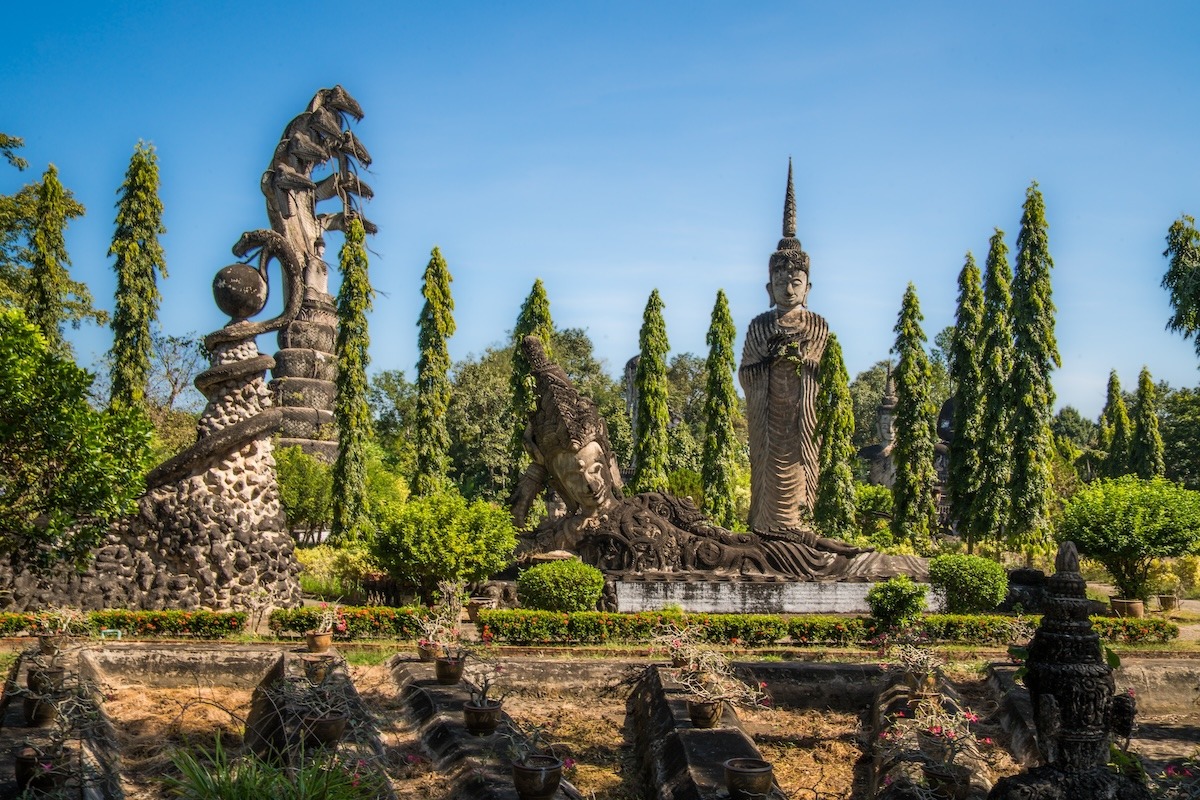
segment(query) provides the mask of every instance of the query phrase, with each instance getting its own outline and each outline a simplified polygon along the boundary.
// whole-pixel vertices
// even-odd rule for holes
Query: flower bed
[[[335,631],[335,639],[344,640],[359,638],[381,638],[414,639],[419,635],[421,621],[429,612],[423,607],[343,606],[338,609],[345,623],[345,631]],[[268,621],[270,630],[277,635],[284,633],[302,634],[314,628],[321,618],[322,610],[317,607],[310,606],[294,609],[276,609],[271,612]]]
[[[185,611],[181,610],[135,611],[120,609],[87,612],[72,633],[94,633],[101,630],[118,629],[128,635],[140,637],[169,636],[185,636],[209,639],[219,639],[244,631],[248,616],[246,612],[217,612],[205,610]],[[0,613],[0,635],[13,636],[23,632],[37,634],[46,632],[37,613]]]

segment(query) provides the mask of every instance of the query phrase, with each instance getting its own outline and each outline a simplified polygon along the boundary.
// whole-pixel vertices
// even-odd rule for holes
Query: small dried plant
[[[769,705],[769,700],[765,692],[765,683],[753,684],[745,681],[734,673],[730,659],[725,654],[713,648],[694,645],[687,654],[687,663],[676,671],[676,679],[693,700],[701,702],[724,702],[743,707],[761,707]]]

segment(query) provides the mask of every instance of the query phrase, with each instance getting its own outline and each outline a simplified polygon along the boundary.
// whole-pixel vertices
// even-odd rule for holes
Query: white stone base
[[[619,580],[615,582],[618,612],[657,611],[669,606],[679,607],[688,612],[746,614],[812,613],[870,613],[865,597],[874,583],[858,582],[775,581],[769,582],[741,581]],[[940,611],[941,604],[931,589],[927,588],[927,610]]]

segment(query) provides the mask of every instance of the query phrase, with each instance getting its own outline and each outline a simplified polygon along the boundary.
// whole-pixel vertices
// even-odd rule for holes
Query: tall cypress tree
[[[706,339],[709,349],[705,367],[704,437],[701,472],[705,512],[718,525],[731,529],[736,520],[735,505],[735,462],[737,443],[734,430],[737,396],[733,381],[733,372],[736,366],[734,350],[735,329],[725,293],[718,290]]]
[[[893,505],[892,534],[897,539],[906,539],[916,545],[924,546],[936,528],[936,509],[933,491],[936,476],[933,463],[937,408],[930,394],[931,370],[924,347],[926,337],[920,324],[923,319],[914,285],[909,283],[903,298],[902,307],[894,330],[897,336],[893,350],[899,360],[894,374],[897,399],[895,442],[893,452],[896,474],[893,490]]]
[[[1129,462],[1130,472],[1143,479],[1149,479],[1162,476],[1165,471],[1164,444],[1159,431],[1157,408],[1157,393],[1148,369],[1144,366],[1140,372],[1134,410],[1133,433]]]
[[[451,277],[447,265],[438,248],[434,247],[424,274],[422,293],[425,300],[418,322],[418,343],[420,354],[417,367],[416,440],[416,467],[412,485],[413,495],[428,495],[442,487],[446,478],[450,443],[445,420],[451,393],[449,374],[451,364],[448,349],[448,339],[456,331],[453,316],[454,305],[450,290]]]
[[[1132,424],[1129,417],[1117,373],[1115,369],[1110,372],[1107,388],[1106,402],[1101,414],[1100,422],[1101,434],[1101,446],[1107,453],[1104,462],[1104,474],[1113,479],[1130,473],[1132,438]]]
[[[38,188],[35,215],[30,243],[28,286],[24,301],[27,318],[40,329],[52,349],[60,353],[70,353],[70,348],[62,335],[62,323],[69,320],[76,328],[81,319],[90,319],[98,324],[106,323],[109,315],[93,308],[93,299],[85,284],[70,279],[67,269],[71,263],[65,246],[64,231],[70,219],[84,215],[84,209],[61,185],[55,165],[49,165]]]
[[[984,399],[979,455],[979,483],[970,511],[979,538],[999,539],[1008,527],[1012,507],[1010,485],[1012,466],[1011,428],[1012,400],[1011,376],[1013,365],[1013,342],[1010,323],[1011,297],[1010,290],[1011,274],[1002,230],[996,229],[989,245],[989,252],[985,263],[983,341],[981,372],[981,393]]]
[[[1055,308],[1052,301],[1050,272],[1052,268],[1043,198],[1034,181],[1027,190],[1017,244],[1016,266],[1012,289],[1012,316],[1014,347],[1013,386],[1015,403],[1012,424],[1014,451],[1012,479],[1012,514],[1008,540],[1013,545],[1037,542],[1048,536],[1049,514],[1053,497],[1051,471],[1054,449],[1050,425],[1055,397],[1051,381],[1051,371],[1061,365],[1055,334]]]
[[[981,476],[980,451],[982,440],[985,397],[983,393],[984,301],[980,273],[972,254],[968,252],[958,280],[959,292],[949,358],[950,376],[954,389],[954,437],[950,445],[949,464],[949,493],[953,518],[957,521],[958,531],[966,541],[968,552],[973,552],[975,542],[987,533],[978,523],[972,512],[973,501],[979,490]]]
[[[537,402],[536,385],[521,343],[526,336],[531,335],[538,337],[547,356],[552,358],[551,346],[554,330],[549,301],[540,278],[535,281],[521,308],[512,336],[513,351],[510,381],[513,413],[515,424],[511,444],[515,474],[511,477],[514,482],[518,479],[528,458],[523,445],[524,432],[531,412],[535,410]]]
[[[372,420],[367,397],[369,389],[366,369],[369,362],[369,337],[366,313],[372,306],[373,291],[369,281],[364,227],[361,219],[355,215],[349,223],[340,256],[341,285],[337,296],[338,330],[336,345],[337,371],[334,416],[338,431],[338,453],[333,470],[331,539],[339,543],[365,540],[369,534],[366,495],[367,471],[367,444],[371,434]]]
[[[816,433],[819,441],[818,472],[818,489],[813,511],[815,525],[825,535],[844,539],[856,531],[856,495],[853,472],[857,451],[852,442],[855,426],[849,380],[840,345],[835,335],[831,333],[818,368],[819,391],[816,400]]]
[[[162,219],[163,206],[158,195],[159,181],[157,161],[153,146],[139,141],[130,162],[117,205],[116,228],[108,254],[115,257],[114,270],[118,276],[112,325],[114,338],[110,356],[111,373],[110,404],[115,408],[144,407],[151,359],[151,328],[156,319],[161,296],[157,284],[157,275],[167,278],[164,252],[157,236],[166,232]]]
[[[655,288],[648,299],[639,336],[640,357],[635,376],[635,384],[637,391],[637,429],[634,434],[635,471],[630,484],[633,492],[664,491],[668,490],[667,459],[669,441],[668,430],[669,424],[668,387],[666,357],[670,350],[662,311],[664,306],[658,292]]]

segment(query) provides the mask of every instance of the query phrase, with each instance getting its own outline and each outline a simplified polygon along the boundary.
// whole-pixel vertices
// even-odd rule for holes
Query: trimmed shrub
[[[926,608],[925,587],[916,583],[907,575],[901,575],[876,584],[868,591],[866,599],[872,615],[882,629],[889,630],[906,627],[913,623]]]
[[[990,559],[978,556],[961,554],[940,555],[929,562],[930,581],[934,589],[943,600],[947,612],[953,614],[985,613],[993,610],[1006,598],[1008,586],[1007,572],[1002,565]]]
[[[150,611],[134,611],[122,609],[92,611],[88,616],[90,629],[116,629],[136,637],[173,636],[189,636],[207,639],[219,639],[244,631],[248,616],[247,612],[217,612],[205,610],[186,611],[178,610]]]
[[[594,611],[603,590],[604,578],[601,571],[574,558],[542,563],[520,573],[517,580],[517,590],[520,603],[529,609],[561,612]]]
[[[335,639],[342,640],[361,638],[392,638],[406,640],[418,638],[420,630],[420,623],[429,613],[425,607],[406,607],[396,608],[380,606],[357,607],[353,606],[343,606],[338,609],[346,623],[346,631],[335,632]],[[321,609],[312,605],[294,609],[274,609],[267,620],[270,630],[277,635],[284,633],[302,634],[315,628],[321,615]]]

